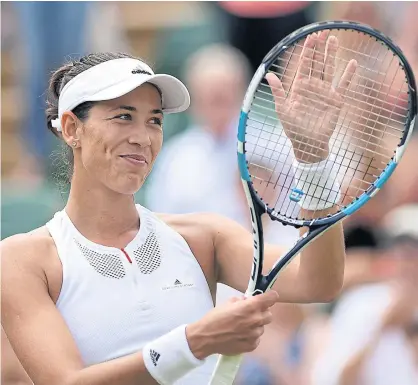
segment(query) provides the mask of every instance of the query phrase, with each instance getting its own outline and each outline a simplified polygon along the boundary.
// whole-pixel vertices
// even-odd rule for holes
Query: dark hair
[[[51,121],[58,118],[58,103],[60,94],[65,85],[75,77],[85,71],[97,65],[105,62],[111,60],[123,58],[129,58],[138,59],[130,54],[122,53],[106,52],[104,53],[94,53],[83,57],[78,60],[71,61],[63,65],[52,73],[50,78],[46,101],[46,116],[48,129],[57,137],[61,137],[61,134],[52,126]],[[53,161],[59,170],[56,173],[59,180],[64,182],[65,184],[70,183],[73,172],[73,151],[64,143],[60,152],[54,152]],[[98,102],[84,102],[73,109],[72,112],[82,121],[88,118],[89,110]],[[161,91],[158,89],[161,97]]]

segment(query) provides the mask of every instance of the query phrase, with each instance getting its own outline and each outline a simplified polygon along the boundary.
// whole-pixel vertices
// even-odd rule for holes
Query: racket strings
[[[269,160],[275,160],[280,163],[280,157],[278,156],[272,155],[269,157],[266,156],[267,151],[269,151],[274,152],[274,148],[265,148],[265,147],[260,150],[265,151],[262,153],[254,151],[254,154],[257,155],[261,158],[265,158]],[[375,151],[374,154],[376,155],[380,155],[383,159],[383,157],[387,157],[390,161],[391,157],[389,154],[382,154]],[[261,166],[257,164],[253,163],[250,162],[251,165],[258,166],[265,169],[266,170],[273,172],[274,170],[267,167]],[[311,155],[312,153],[299,148],[298,150],[302,153],[307,155]],[[293,150],[292,146],[290,145],[284,145],[290,154]],[[381,166],[382,165],[380,169],[383,169],[387,164],[387,162],[381,161],[380,162]],[[365,165],[365,163],[362,163],[359,159],[358,164],[361,165]],[[372,159],[372,157],[368,157],[364,154],[363,157]],[[276,145],[279,145],[279,142],[275,142]],[[365,149],[364,147],[360,147],[358,148]],[[347,152],[345,152],[345,158],[347,154]],[[346,166],[349,167],[349,165]]]
[[[373,61],[375,65],[380,63],[383,64],[385,60],[378,60],[378,56],[382,51],[387,59],[388,49],[386,45],[369,35],[358,32],[343,30],[332,30],[330,34],[336,37],[340,43],[336,57],[338,61],[338,65],[335,66],[331,65],[332,68],[340,68],[347,65],[349,60],[344,58],[344,54],[351,59],[354,55],[358,64],[358,68],[366,70],[369,73],[381,74],[386,75],[386,71],[379,72],[379,68],[371,68],[370,61]],[[292,46],[292,51],[287,50],[282,52],[276,61],[286,61],[286,67],[288,67],[290,62],[294,65],[298,66],[304,47],[305,39],[301,39]],[[345,43],[348,39],[351,43],[352,48],[347,47]],[[316,61],[312,58],[312,63],[318,63],[322,65],[324,63]],[[298,49],[298,53],[294,53],[296,48]],[[277,66],[274,62],[271,66]],[[335,76],[336,72],[332,75]],[[300,42],[303,44],[298,44]]]
[[[384,124],[379,127],[383,128],[382,139],[386,136],[389,125],[388,124]],[[391,88],[392,88],[397,75],[398,75],[400,67],[401,66],[397,65],[395,74],[393,76],[391,84]],[[373,159],[371,159],[370,163],[365,172],[364,179],[369,175],[368,173],[373,163]],[[350,180],[347,181],[347,185],[350,186],[356,185],[353,182],[353,175]],[[369,123],[373,123],[373,127],[370,127],[371,130],[376,130],[376,126],[377,120]],[[376,141],[373,141],[374,150],[375,154],[373,155],[379,155],[375,149],[377,145]],[[394,105],[390,114],[389,118],[391,118],[394,113],[395,106]],[[359,185],[365,190],[364,182]],[[395,57],[394,55],[389,55],[393,57],[391,59],[391,65]],[[373,102],[373,107],[376,107],[376,98]],[[403,86],[398,92],[397,99],[402,90]],[[402,123],[406,124],[406,115]],[[389,73],[387,73],[382,84],[386,79]],[[344,199],[342,200],[346,199],[348,194],[346,193]],[[391,51],[387,50],[386,55]],[[380,107],[380,112],[382,112],[382,107]],[[370,143],[371,136],[369,136],[369,141]],[[368,112],[369,117],[371,112]],[[364,157],[364,152],[361,156]],[[405,102],[404,100],[401,102]],[[362,190],[359,191],[362,192]]]
[[[270,71],[275,73],[281,75],[285,81],[288,80],[294,80],[290,75],[282,75],[289,72],[289,66],[284,67],[280,64],[283,60],[278,60],[279,65],[273,63],[270,67]],[[355,75],[358,79],[367,83],[363,86],[367,88],[367,84],[379,82],[379,80],[370,79],[362,74],[362,69],[365,73],[366,69],[365,66],[359,65],[358,64],[357,69],[359,72]],[[330,66],[334,71],[332,76],[341,75],[341,66]],[[385,77],[388,73],[377,71],[371,71],[369,72],[378,76]],[[350,62],[347,60],[340,60],[346,65]],[[390,86],[382,82],[382,85],[389,88]],[[320,63],[313,59],[312,60],[313,63]],[[272,69],[276,68],[277,70]]]
[[[329,141],[329,153],[333,155],[332,168],[337,173],[341,188],[341,198],[339,202],[332,202],[340,209],[357,197],[376,181],[394,154],[394,150],[402,137],[409,110],[405,106],[408,102],[408,88],[404,71],[397,59],[386,46],[372,38],[367,39],[367,43],[361,42],[356,50],[354,39],[351,46],[341,46],[348,34],[354,35],[354,31],[331,31],[331,35],[337,36],[340,42],[336,55],[336,63],[333,67],[334,76],[353,58],[357,60],[358,66],[349,86],[343,96],[345,104],[339,112],[335,129]],[[288,135],[296,134],[295,121],[281,111],[279,118],[275,110],[275,103],[269,85],[261,82],[257,90],[248,116],[246,135],[246,149],[249,171],[258,194],[276,213],[291,218],[299,219],[300,209],[299,205],[289,198],[295,187],[295,178],[293,166],[295,149],[301,154],[320,157],[319,140],[328,145],[329,136],[316,133],[325,122],[320,109],[310,108],[309,100],[322,97],[316,92],[309,90],[304,93],[309,104],[303,104],[304,110],[300,118],[308,122],[308,130],[316,131],[315,142],[310,138],[289,140]],[[268,68],[280,78],[288,98],[299,70],[299,60],[302,54],[302,45],[294,44]],[[313,180],[299,180],[298,185],[302,183],[304,191],[319,191],[321,198],[319,203],[330,203],[329,199],[337,194],[338,184],[331,186],[313,186]]]
[[[386,74],[387,73],[376,70],[369,69],[364,65],[359,64],[358,67],[359,71],[364,70],[373,74],[385,76]],[[273,63],[270,68],[274,67],[278,69],[278,71],[274,71],[280,73],[285,72],[288,70],[289,66],[283,67],[282,65]],[[341,64],[343,64],[348,65],[349,61],[350,60],[342,59],[343,58],[339,59]],[[366,81],[370,81],[370,79],[364,76],[360,75],[358,75],[359,78],[364,80]],[[295,54],[291,56],[294,58],[300,58],[303,56]],[[313,63],[321,64],[323,63],[313,59],[312,60]],[[342,67],[338,66],[331,66],[332,69],[339,69]],[[282,62],[283,61],[287,59],[283,58],[280,58],[279,60],[278,58],[278,63]],[[334,77],[337,73],[337,71],[336,70],[333,74]],[[381,61],[376,60],[379,62]]]
[[[370,138],[377,140],[384,140],[385,138],[381,136],[373,135],[371,132],[367,134]],[[359,141],[366,142],[366,144],[371,144],[368,140],[358,137],[354,135],[357,131],[353,131],[353,138]],[[376,142],[374,142],[375,147],[380,148],[385,151],[388,148],[383,144],[379,144]],[[248,120],[251,122],[246,125],[251,128],[256,129],[258,128],[254,125],[250,124],[252,122],[260,123],[258,121],[251,119]],[[386,133],[387,135],[395,138],[399,138],[399,136],[391,133]],[[366,150],[369,148],[366,146],[361,146],[359,143],[358,146],[361,149]],[[374,152],[378,155],[384,156],[388,154],[379,153],[376,149]],[[324,138],[321,142],[325,144],[329,142],[326,140],[324,135],[320,135],[324,137]],[[335,139],[335,143],[343,143],[342,140]],[[340,125],[342,128],[349,129],[349,126]],[[270,126],[275,129],[278,126]],[[288,130],[289,132],[294,133],[294,131]],[[249,133],[250,136],[255,136],[251,133]],[[365,124],[364,127],[368,127]],[[358,132],[362,134],[362,132]],[[273,142],[277,144],[279,143]],[[286,121],[283,122],[286,123]],[[270,139],[273,140],[273,138]]]
[[[387,127],[391,129],[395,132],[394,133],[388,132],[386,132],[387,135],[391,135],[397,137],[401,136],[400,135],[403,131],[400,129],[396,127],[389,126]],[[294,125],[294,123],[290,121],[285,119],[281,119],[280,122],[278,119],[277,121],[282,123],[286,123],[289,125]],[[362,123],[358,122],[357,125],[366,128],[370,126],[366,123]],[[369,122],[374,123],[382,123],[379,119],[374,120],[368,119]],[[355,118],[364,118],[363,115],[357,115],[352,113],[351,115]],[[325,139],[328,137],[324,134],[318,133],[318,135],[320,135],[324,137],[324,143],[329,141]],[[255,103],[254,102],[254,106],[261,108],[267,108]],[[387,119],[387,120],[391,120],[398,126],[400,122],[391,119]],[[309,106],[302,103],[300,104],[303,106],[309,107]],[[316,117],[316,115],[311,115],[312,118]],[[341,126],[346,127],[343,123],[341,123]],[[382,117],[380,116],[376,114],[377,118],[378,118]],[[254,113],[258,113],[256,112],[254,111]]]
[[[373,162],[373,158],[370,160],[364,173],[362,177],[365,181],[370,174],[369,171]],[[360,167],[361,163],[361,159],[365,156],[363,152],[360,159],[356,165],[355,173],[359,171],[363,168]],[[347,198],[353,199],[353,197],[349,195],[347,190],[343,196],[343,202]],[[353,174],[346,185],[352,186],[353,184]],[[342,142],[341,141],[335,153],[340,153],[342,146]],[[343,117],[342,127],[347,119],[348,112]],[[367,141],[366,147],[368,149],[371,138],[369,134]],[[342,165],[340,164],[337,169],[337,173],[340,174]],[[353,152],[350,158],[350,162],[352,162],[354,157],[354,153]],[[365,111],[362,108],[360,111],[362,118]],[[348,150],[347,147],[343,155],[346,158]],[[358,81],[355,87],[356,92],[360,83]],[[372,122],[367,123],[373,123],[374,129],[376,126],[376,121]],[[356,194],[362,191],[358,187],[356,192]],[[375,62],[372,64],[375,65],[377,60],[378,54],[376,56]],[[359,185],[365,189],[363,182]],[[376,97],[373,101],[373,105],[375,106]],[[344,137],[345,140],[347,132],[346,130]],[[374,147],[376,147],[376,141],[374,141]],[[386,50],[386,55],[390,51]],[[330,194],[328,194],[327,201]],[[375,156],[377,155],[375,150]],[[382,84],[385,82],[383,80]],[[370,92],[368,96],[372,93]],[[368,111],[365,112],[368,113]]]
[[[400,118],[405,118],[405,114],[409,109],[399,104],[392,102],[386,102],[384,103],[377,98],[372,98],[375,100],[379,100],[382,104],[381,108],[383,112],[385,112],[397,115]],[[396,100],[403,103],[407,101],[406,96],[401,95],[401,92],[406,94],[408,92],[401,89],[397,92]],[[359,100],[357,98],[346,94],[345,99],[351,102],[356,102]],[[258,96],[255,98],[265,103],[274,103],[274,101]],[[362,105],[373,107],[377,106],[366,100],[365,100],[360,102]],[[399,110],[403,110],[404,113],[396,112],[392,110],[382,107],[385,105],[390,107],[394,107]],[[307,90],[305,91],[313,96],[319,96],[321,95],[311,90]],[[267,92],[260,90],[257,90],[257,94],[262,94],[267,96],[271,95]],[[369,114],[375,115],[379,117],[384,117],[370,110]],[[364,94],[359,92],[358,93],[361,97],[365,96]],[[267,108],[259,104],[258,107],[263,108]],[[370,88],[364,87],[365,91]],[[262,84],[262,86],[269,87],[269,86]],[[397,120],[393,120],[394,122],[399,123]],[[369,95],[365,95],[370,98],[372,97]],[[374,88],[373,91],[377,91]],[[353,93],[355,92],[349,91]]]

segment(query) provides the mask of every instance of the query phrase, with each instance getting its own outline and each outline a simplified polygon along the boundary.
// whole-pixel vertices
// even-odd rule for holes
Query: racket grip
[[[232,385],[239,369],[241,362],[243,358],[243,355],[232,356],[228,356],[220,355],[210,380],[209,385]]]

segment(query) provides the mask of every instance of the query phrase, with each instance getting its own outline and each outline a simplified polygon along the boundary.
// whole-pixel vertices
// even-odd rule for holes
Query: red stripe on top
[[[132,264],[132,260],[131,259],[127,253],[124,249],[121,249],[122,253],[123,252],[130,264]]]

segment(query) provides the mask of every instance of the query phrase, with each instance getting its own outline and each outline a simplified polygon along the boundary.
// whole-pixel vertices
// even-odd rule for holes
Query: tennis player
[[[74,161],[69,199],[64,210],[57,213],[46,225],[31,232],[10,237],[2,242],[2,325],[19,360],[34,383],[38,385],[144,385],[167,384],[200,385],[208,382],[218,354],[233,355],[252,351],[257,347],[265,325],[273,321],[270,309],[277,302],[320,302],[332,300],[339,292],[343,281],[344,251],[342,227],[337,225],[303,251],[298,260],[288,266],[269,293],[247,299],[237,298],[214,309],[216,284],[220,282],[244,292],[251,272],[253,245],[252,234],[232,221],[212,214],[168,215],[154,213],[134,203],[133,195],[140,189],[151,170],[163,143],[163,115],[187,110],[190,100],[188,90],[177,78],[164,74],[156,74],[142,61],[125,54],[102,53],[90,55],[60,67],[50,79],[47,115],[48,128],[71,148]],[[280,246],[266,246],[266,260],[268,269],[284,251]]]

